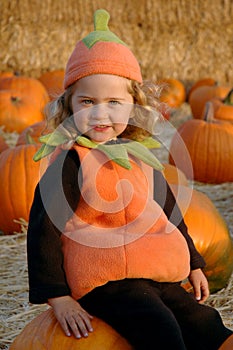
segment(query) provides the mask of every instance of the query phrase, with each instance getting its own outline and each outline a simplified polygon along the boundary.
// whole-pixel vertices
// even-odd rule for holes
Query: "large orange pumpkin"
[[[33,156],[40,146],[38,145],[23,145],[7,149],[0,154],[0,211],[0,230],[5,234],[9,234],[20,230],[20,225],[13,221],[22,218],[28,221],[29,217],[29,213],[33,198],[36,185],[44,171],[47,165],[46,161],[37,163],[32,160]]]
[[[189,101],[190,106],[193,117],[197,119],[202,119],[203,115],[203,111],[205,107],[206,102],[207,102],[213,98],[217,97],[220,98],[225,98],[231,89],[230,86],[216,85],[206,85],[204,86],[200,86],[198,87],[190,94]]]
[[[87,338],[75,339],[73,336],[69,337],[65,336],[53,313],[52,309],[48,309],[32,320],[15,339],[10,348],[10,350],[60,350],[131,350],[132,348],[125,339],[121,337],[118,333],[103,321],[95,317],[92,322],[94,330]]]
[[[49,97],[46,89],[40,81],[36,79],[29,77],[17,75],[13,75],[13,76],[0,79],[0,90],[8,90],[12,91],[12,94],[15,94],[20,93],[21,96],[27,96],[32,101],[34,105],[37,109],[41,110],[44,108],[45,104],[49,102]]]
[[[225,221],[211,200],[203,193],[186,186],[171,185],[179,206],[184,216],[184,220],[188,228],[189,233],[194,241],[196,247],[206,261],[206,267],[204,268],[204,272],[208,280],[210,289],[211,292],[215,292],[225,287],[233,271],[233,245],[228,228]]]
[[[58,69],[60,70],[55,70],[46,72],[41,75],[38,79],[44,86],[46,89],[48,93],[51,100],[52,100],[58,96],[64,91],[63,84],[65,72],[63,69]]]
[[[193,119],[189,120],[184,123],[177,129],[177,133],[172,138],[170,146],[169,163],[175,165],[184,172],[189,179],[193,176],[195,180],[206,183],[212,183],[233,182],[233,124],[221,122],[213,119],[213,111],[210,103],[207,103],[207,111],[205,120]],[[190,173],[187,163],[191,159],[193,174]],[[183,145],[180,141],[180,136],[184,143]],[[187,156],[187,150],[190,157],[189,160]]]
[[[4,131],[9,132],[15,132],[13,131],[20,132],[28,126],[34,123],[39,121],[44,120],[44,116],[42,112],[41,108],[36,107],[36,106],[30,97],[25,93],[21,91],[5,90],[0,90],[0,125],[4,127]]]
[[[159,81],[158,82],[159,85],[161,85],[162,89],[160,98],[161,102],[167,103],[170,107],[175,108],[180,107],[183,102],[185,102],[186,98],[186,92],[184,84],[179,80],[174,78],[166,78]]]

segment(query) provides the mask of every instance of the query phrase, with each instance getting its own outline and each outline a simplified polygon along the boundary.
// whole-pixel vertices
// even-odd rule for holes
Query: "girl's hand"
[[[94,318],[84,310],[79,303],[70,296],[63,296],[61,297],[53,298],[48,300],[49,304],[52,306],[54,313],[64,332],[67,336],[71,336],[70,329],[76,338],[81,338],[82,336],[87,337],[89,332],[92,332],[93,330],[91,323],[91,319]]]
[[[189,280],[191,284],[193,287],[195,297],[198,302],[202,303],[207,300],[207,299],[209,295],[209,291],[208,282],[204,274],[201,269],[191,270],[189,277]]]

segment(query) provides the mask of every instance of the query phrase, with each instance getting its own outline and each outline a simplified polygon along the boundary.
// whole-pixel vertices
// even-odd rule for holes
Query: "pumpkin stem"
[[[11,98],[10,98],[12,103],[14,104],[18,104],[20,102],[20,98],[16,96],[11,96]]]
[[[212,102],[211,101],[207,101],[209,102],[206,102],[204,112],[204,121],[209,122],[215,121],[214,120],[214,107]]]
[[[21,76],[21,73],[18,71],[14,71],[13,74],[16,78],[17,77]]]
[[[32,139],[31,133],[29,130],[26,134],[26,144],[36,144],[36,143],[33,138]]]
[[[223,98],[223,103],[227,105],[233,105],[233,88],[232,88],[224,99]]]

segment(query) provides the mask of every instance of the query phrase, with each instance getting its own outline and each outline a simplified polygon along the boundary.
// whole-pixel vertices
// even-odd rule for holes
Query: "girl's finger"
[[[71,336],[71,332],[70,331],[67,323],[65,319],[61,319],[63,320],[59,320],[59,322],[61,326],[61,327],[63,330],[66,336]]]
[[[81,332],[84,337],[87,337],[88,335],[88,330],[86,326],[86,324],[82,316],[78,314],[77,314],[73,316],[74,318],[75,323],[78,328]]]
[[[76,338],[80,339],[82,336],[80,332],[81,328],[80,330],[80,324],[79,326],[80,320],[79,322],[80,318],[77,322],[78,317],[74,315],[72,316],[67,317],[67,321],[71,330],[72,330],[72,332]]]

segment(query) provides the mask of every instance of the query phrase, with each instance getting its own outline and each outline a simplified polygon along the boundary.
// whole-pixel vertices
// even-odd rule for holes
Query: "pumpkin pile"
[[[0,73],[0,126],[5,134],[16,133],[18,136],[14,147],[9,147],[3,135],[0,135],[0,205],[1,209],[0,214],[0,234],[11,234],[15,232],[20,232],[20,228],[19,218],[28,221],[29,217],[29,213],[33,198],[36,185],[43,174],[47,166],[47,160],[37,163],[33,161],[33,157],[36,152],[41,146],[39,139],[41,135],[50,131],[47,127],[43,112],[45,105],[50,101],[52,93],[61,92],[62,78],[64,75],[64,70],[54,71],[41,75],[41,80],[12,73],[13,72],[4,72]],[[49,87],[46,81],[50,83]]]
[[[184,172],[189,179],[205,183],[218,184],[226,182],[233,182],[233,165],[232,161],[233,157],[233,89],[229,86],[225,86],[218,84],[211,78],[206,78],[197,82],[192,86],[188,95],[188,101],[192,114],[192,118],[183,123],[177,130],[171,142],[170,148],[169,163],[175,165]],[[191,173],[187,165],[190,160],[193,168]]]
[[[176,166],[190,181],[195,180],[203,184],[220,184],[228,182],[233,182],[233,106],[233,90],[228,86],[224,86],[217,84],[215,80],[210,78],[206,78],[195,82],[187,95],[187,102],[189,103],[192,114],[191,118],[181,123],[177,130],[172,138],[169,149],[168,161],[170,165]],[[204,270],[208,280],[211,292],[214,292],[224,287],[232,273],[233,269],[233,250],[232,239],[225,221],[209,198],[201,192],[191,189],[187,186],[170,184],[172,189],[183,214],[185,222],[197,248],[204,258],[206,262],[206,266]],[[190,203],[186,202],[189,197]],[[188,288],[188,284],[184,285]]]
[[[33,200],[35,187],[45,170],[47,165],[46,161],[39,163],[34,162],[32,158],[41,145],[37,144],[23,144],[13,148],[9,148],[3,151],[0,155],[0,194],[1,192],[0,201],[0,231],[5,234],[11,234],[15,232],[20,232],[20,224],[15,220],[23,219],[28,221],[30,208]]]
[[[178,127],[170,143],[168,159],[169,164],[175,166],[186,175],[189,181],[197,181],[203,184],[220,184],[233,181],[233,91],[231,87],[218,84],[213,78],[204,78],[194,83],[187,95],[187,102],[190,106],[192,116]],[[197,248],[206,261],[206,266],[204,270],[209,283],[211,292],[214,292],[224,287],[232,273],[233,269],[233,250],[232,239],[225,221],[208,197],[202,193],[196,190],[192,190],[187,186],[176,185],[170,184],[183,214],[185,222]],[[190,198],[190,204],[187,203],[187,198]]]
[[[203,269],[209,283],[210,292],[213,293],[225,287],[233,271],[233,242],[226,222],[217,209],[214,204],[207,195],[199,191],[189,187],[189,183],[184,173],[178,168],[174,166],[164,164],[164,175],[172,190],[184,218],[185,223],[188,227],[188,231],[193,240],[196,247],[205,260],[206,264],[205,268]],[[188,291],[191,285],[186,282],[185,287]]]

